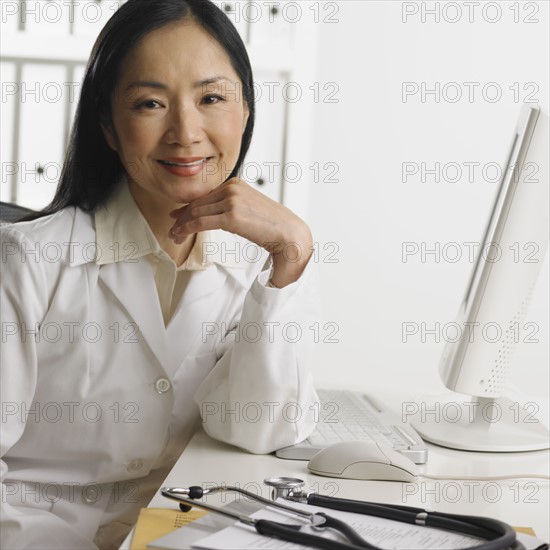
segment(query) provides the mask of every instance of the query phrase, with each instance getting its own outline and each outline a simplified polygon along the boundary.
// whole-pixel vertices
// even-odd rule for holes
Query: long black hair
[[[255,105],[252,69],[244,44],[232,22],[218,7],[209,0],[127,0],[109,20],[96,40],[85,71],[80,97],[58,186],[52,202],[40,212],[39,216],[56,212],[68,206],[77,206],[86,211],[92,211],[107,202],[125,171],[117,153],[109,147],[101,129],[100,123],[109,126],[112,120],[111,98],[118,79],[121,63],[137,43],[151,32],[167,25],[188,19],[200,25],[218,42],[227,53],[233,66],[241,81],[243,97],[248,106],[249,114],[246,127],[242,137],[240,153],[236,165],[227,179],[237,175],[251,142],[255,117]]]

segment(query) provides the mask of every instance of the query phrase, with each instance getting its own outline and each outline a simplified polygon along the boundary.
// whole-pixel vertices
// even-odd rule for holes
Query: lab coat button
[[[160,394],[163,394],[169,391],[171,387],[171,384],[169,380],[165,378],[161,377],[162,378],[157,379],[155,383],[155,387],[156,391]]]
[[[82,500],[87,503],[96,503],[100,496],[100,487],[95,484],[89,484],[82,488]]]
[[[143,461],[140,459],[133,459],[127,466],[127,471],[131,473],[137,472],[142,469],[143,465]]]

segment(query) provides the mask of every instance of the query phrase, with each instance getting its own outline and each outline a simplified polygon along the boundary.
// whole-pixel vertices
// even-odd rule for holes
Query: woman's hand
[[[202,197],[170,213],[176,220],[170,231],[170,236],[177,244],[181,244],[185,238],[192,234],[207,230],[221,229],[239,235],[264,248],[272,254],[273,262],[273,272],[271,280],[274,286],[281,288],[297,280],[303,271],[313,251],[313,245],[311,233],[307,224],[287,208],[264,195],[239,178],[232,178]]]

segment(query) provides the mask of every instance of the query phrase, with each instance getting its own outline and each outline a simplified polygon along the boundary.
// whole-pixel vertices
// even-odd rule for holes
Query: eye
[[[161,106],[159,102],[157,100],[149,99],[135,105],[136,110],[137,109],[152,110],[159,108]]]
[[[203,98],[203,102],[208,105],[215,104],[221,101],[225,101],[225,99],[223,96],[215,94],[209,94]]]

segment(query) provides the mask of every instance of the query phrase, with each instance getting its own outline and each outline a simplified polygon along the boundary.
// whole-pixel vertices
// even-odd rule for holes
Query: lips
[[[164,169],[173,175],[180,177],[187,177],[194,176],[200,173],[206,164],[212,157],[186,157],[182,158],[177,158],[159,159],[158,162]]]
[[[165,159],[158,160],[158,162],[164,165],[169,166],[190,167],[199,165],[209,160],[212,157],[193,157],[189,158]]]

